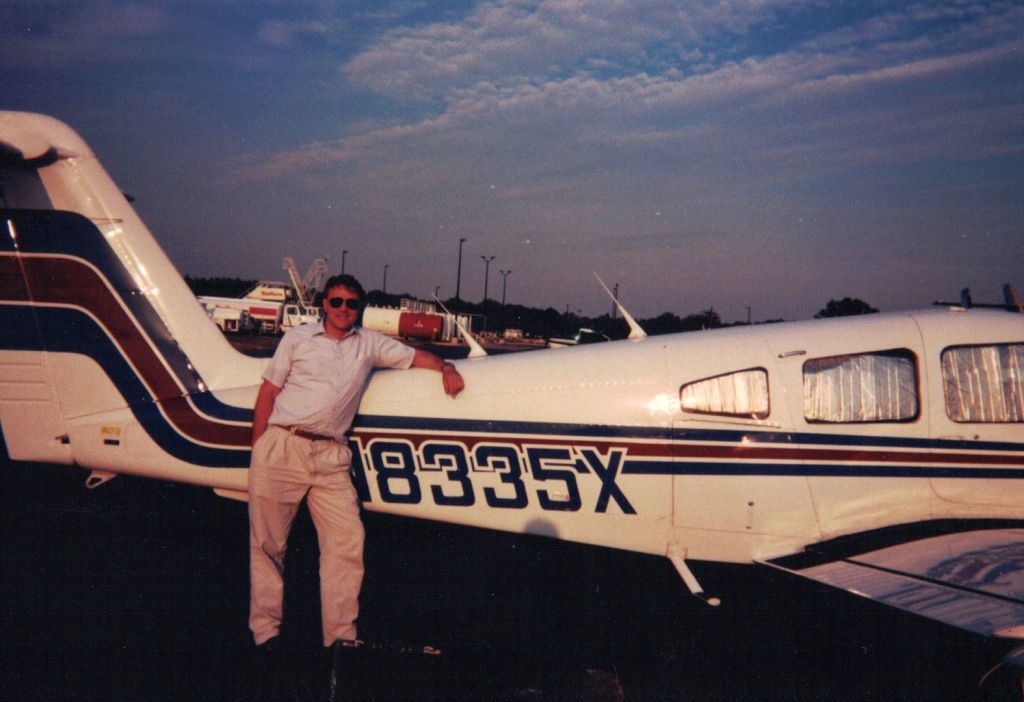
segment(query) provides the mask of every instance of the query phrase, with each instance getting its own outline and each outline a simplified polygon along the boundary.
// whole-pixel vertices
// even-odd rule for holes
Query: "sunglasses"
[[[359,299],[351,298],[347,299],[339,297],[333,297],[328,300],[329,305],[333,308],[340,308],[343,304],[352,310],[358,310],[361,304]]]

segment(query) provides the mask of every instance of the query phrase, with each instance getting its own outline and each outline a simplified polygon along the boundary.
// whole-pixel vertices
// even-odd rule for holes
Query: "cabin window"
[[[905,348],[868,353],[839,356],[808,360],[803,367],[803,393],[805,418],[810,422],[845,423],[890,422],[910,421],[918,417],[918,400],[916,364],[914,354]]]
[[[942,352],[941,361],[947,415],[956,422],[1001,423],[1015,423],[1024,422],[1024,343],[949,348]]]
[[[680,393],[681,409],[686,412],[760,419],[766,418],[769,414],[768,375],[763,368],[754,368],[704,379],[682,386]]]

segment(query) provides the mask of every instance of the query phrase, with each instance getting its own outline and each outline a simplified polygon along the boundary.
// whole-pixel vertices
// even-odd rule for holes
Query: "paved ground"
[[[773,573],[742,567],[706,566],[697,570],[709,592],[721,597],[724,605],[714,610],[689,597],[667,560],[551,541],[368,514],[368,570],[360,624],[363,637],[393,647],[368,657],[351,699],[575,702],[581,700],[671,701],[819,700],[983,700],[975,685],[981,672],[1004,649],[857,599],[814,588]],[[4,462],[0,530],[0,700],[242,700],[251,694],[250,641],[245,625],[247,598],[245,506],[197,488],[121,476],[95,492],[83,489],[84,472],[70,467],[33,466]],[[288,562],[287,639],[307,672],[314,664],[318,633],[316,548],[311,525],[305,515],[299,518]],[[441,647],[442,658],[398,653],[402,645]]]

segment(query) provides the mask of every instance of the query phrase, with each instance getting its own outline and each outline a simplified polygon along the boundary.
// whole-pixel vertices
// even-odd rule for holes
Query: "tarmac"
[[[981,674],[1009,648],[836,592],[753,567],[693,564],[706,589],[724,602],[715,609],[690,596],[666,559],[523,536],[367,513],[367,576],[361,600],[360,637],[376,645],[347,679],[345,700],[455,700],[470,702],[585,702],[890,700],[930,702],[1002,699],[976,687]],[[3,463],[1,535],[0,700],[245,700],[253,697],[252,643],[246,624],[248,602],[246,505],[217,497],[207,489],[122,476],[93,491],[84,487],[85,472],[71,467]],[[297,670],[297,695],[313,694],[320,646],[316,537],[304,511],[297,521],[288,557],[285,637]],[[441,650],[441,656],[416,653],[426,645]]]

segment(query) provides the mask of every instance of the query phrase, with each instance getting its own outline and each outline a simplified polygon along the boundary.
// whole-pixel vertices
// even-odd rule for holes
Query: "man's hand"
[[[453,364],[444,360],[432,353],[421,349],[416,349],[412,366],[418,368],[425,368],[441,372],[444,389],[445,393],[452,397],[457,396],[465,387],[464,379]]]
[[[455,397],[461,392],[465,385],[464,379],[452,363],[446,362],[441,369],[442,375],[442,380],[445,392],[451,397]]]
[[[259,388],[254,408],[251,445],[254,445],[267,428],[267,424],[273,408],[276,397],[281,392],[281,388],[279,388],[268,381],[264,380]]]

